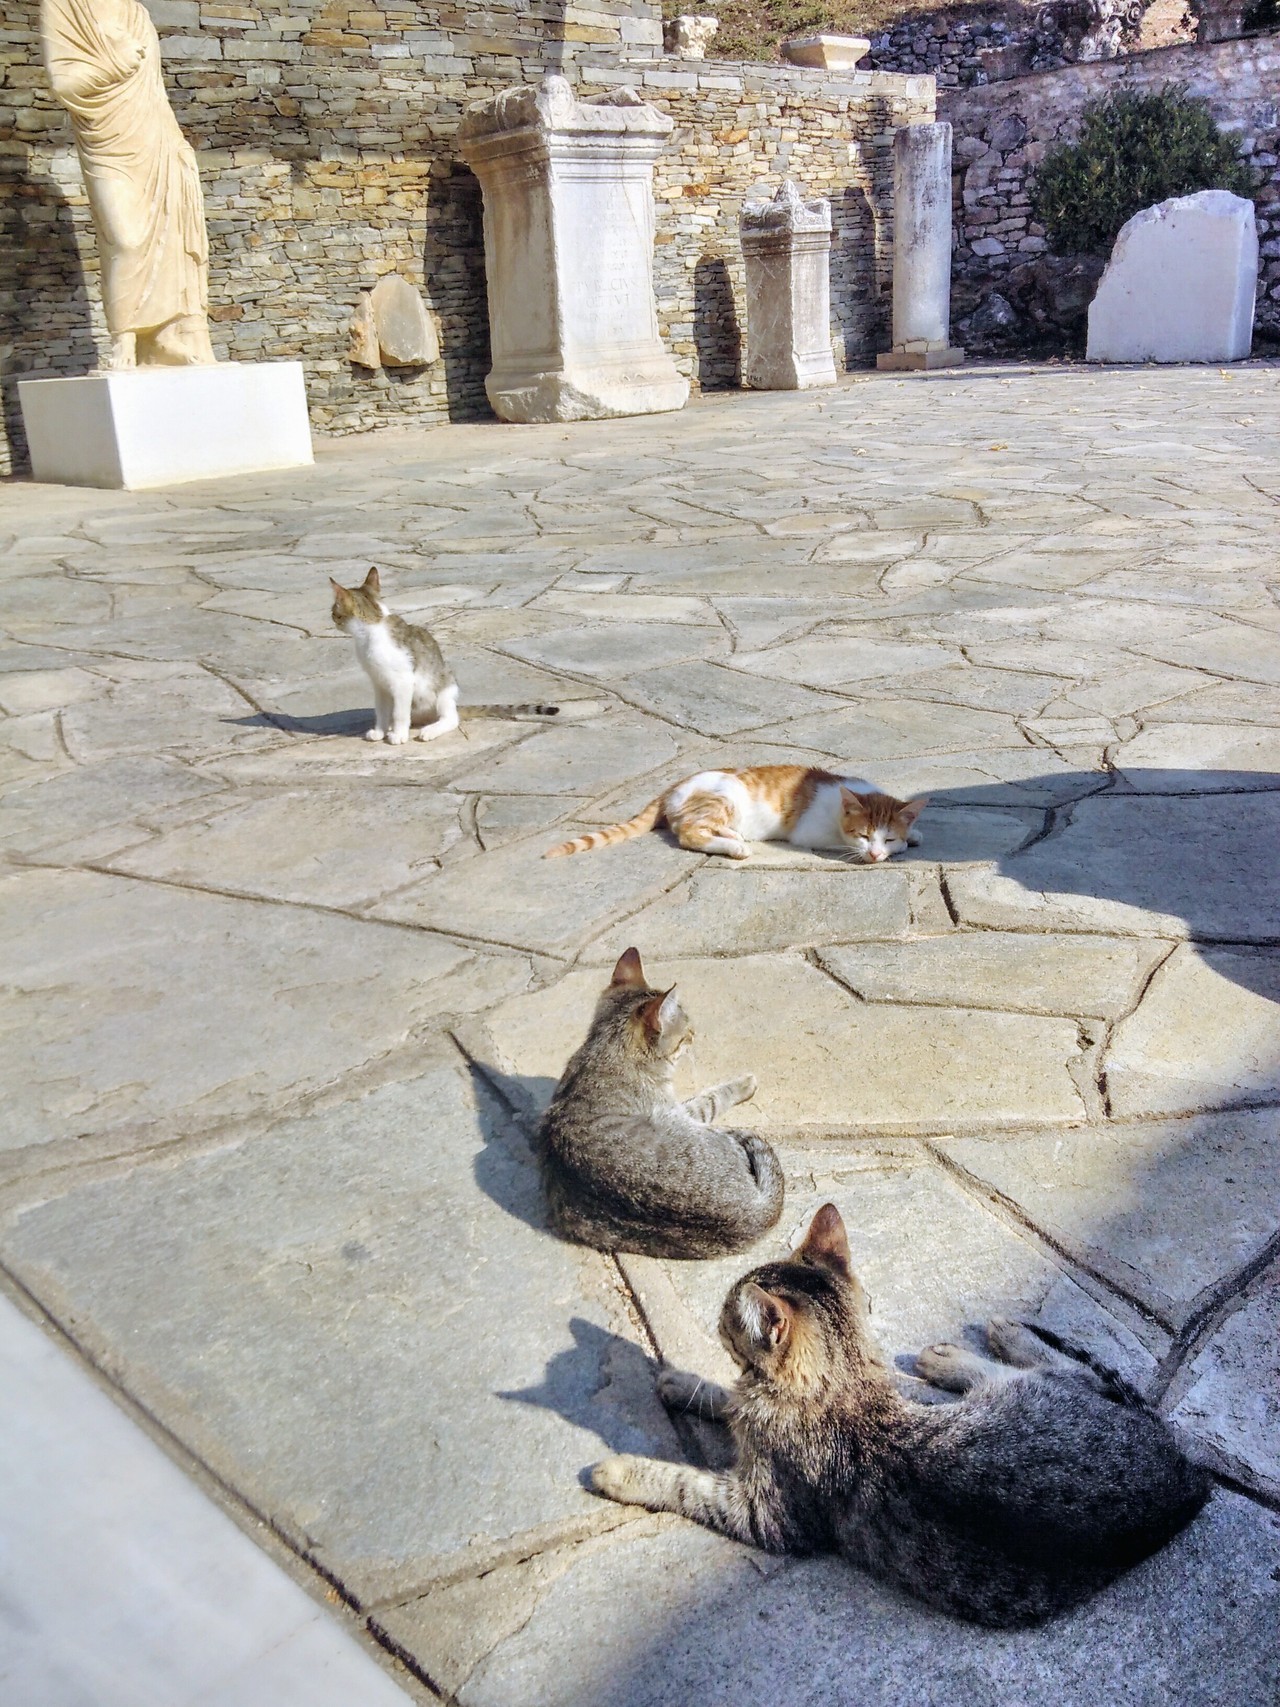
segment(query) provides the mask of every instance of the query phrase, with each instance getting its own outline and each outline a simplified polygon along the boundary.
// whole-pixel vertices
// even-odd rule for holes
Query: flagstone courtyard
[[[1266,1707],[1280,1687],[1280,376],[1266,362],[1225,369],[982,368],[917,376],[855,375],[826,393],[710,396],[675,415],[557,427],[464,426],[321,442],[315,469],[136,494],[0,484],[0,963],[1,967],[0,1260],[12,1296],[45,1317],[250,1531],[268,1537],[312,1591],[344,1601],[410,1697],[481,1707],[1016,1707]],[[1110,1360],[1154,1398],[1222,1485],[1178,1542],[1077,1613],[1031,1633],[991,1635],[911,1604],[833,1559],[782,1560],[590,1495],[581,1472],[608,1451],[715,1453],[709,1428],[667,1418],[652,1390],[659,1358],[723,1378],[718,1305],[749,1257],[692,1265],[579,1251],[547,1233],[527,1137],[618,955],[634,943],[655,979],[677,983],[697,1034],[684,1091],[753,1071],[760,1089],[743,1115],[778,1147],[788,1204],[758,1258],[777,1254],[821,1201],[839,1204],[882,1340],[910,1386],[911,1352],[995,1314],[1032,1314]],[[798,760],[930,798],[918,850],[874,869],[770,845],[741,865],[683,852],[663,834],[544,864],[549,845],[631,814],[673,780],[709,764]],[[556,701],[552,723],[480,716],[436,743],[369,744],[370,687],[329,616],[328,575],[353,584],[376,562],[389,606],[433,628],[469,702]]]

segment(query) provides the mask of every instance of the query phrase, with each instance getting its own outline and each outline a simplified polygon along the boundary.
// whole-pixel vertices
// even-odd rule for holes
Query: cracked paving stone
[[[789,1560],[762,1555],[678,1519],[644,1520],[606,1540],[544,1556],[489,1579],[378,1614],[378,1623],[427,1667],[441,1657],[441,1682],[467,1707],[685,1707],[692,1701],[747,1707],[847,1707],[852,1699],[862,1707],[1024,1707],[1051,1698],[1060,1707],[1243,1707],[1273,1700],[1280,1689],[1280,1659],[1273,1636],[1280,1609],[1280,1520],[1237,1496],[1219,1492],[1207,1511],[1164,1552],[1130,1572],[1085,1606],[1034,1631],[993,1633],[945,1619],[835,1559]],[[466,1619],[484,1634],[469,1647],[453,1635]],[[493,1649],[476,1661],[476,1648],[491,1640]]]
[[[668,1332],[690,1345],[682,1314],[689,1318],[715,1362],[694,1372],[732,1380],[732,1371],[718,1344],[717,1324],[724,1299],[735,1280],[753,1264],[777,1259],[800,1238],[821,1203],[834,1201],[846,1223],[854,1268],[872,1300],[874,1331],[891,1364],[909,1378],[917,1350],[941,1339],[963,1339],[982,1349],[981,1325],[994,1315],[1032,1316],[1076,1341],[1145,1386],[1169,1336],[1121,1308],[1112,1312],[1087,1294],[1038,1240],[999,1218],[935,1162],[867,1147],[847,1148],[834,1141],[823,1146],[783,1144],[789,1187],[781,1221],[748,1254],[695,1264],[628,1256],[621,1259],[664,1354]]]
[[[913,1001],[1046,1014],[1115,1017],[1131,1004],[1143,979],[1165,950],[1164,944],[1145,944],[1133,939],[989,932],[957,932],[900,944],[866,943],[854,948],[828,948],[819,955],[820,962],[855,994],[869,1001]]]
[[[637,909],[679,881],[701,858],[666,844],[656,837],[644,837],[608,851],[611,857],[542,859],[545,851],[567,837],[555,831],[544,837],[513,843],[484,856],[483,862],[466,861],[449,867],[374,905],[371,915],[487,942],[562,956],[572,954],[627,908]]]
[[[800,683],[815,688],[843,686],[851,689],[871,679],[900,675],[911,670],[951,662],[955,655],[952,648],[930,642],[919,643],[872,637],[817,635],[756,652],[736,653],[732,659],[733,668],[765,677]]]
[[[318,1088],[386,1053],[442,1007],[445,987],[466,1007],[466,987],[447,976],[467,969],[470,955],[452,943],[301,908],[275,907],[94,873],[41,870],[15,873],[0,882],[3,978],[12,990],[0,1043],[0,1076],[9,1087],[0,1114],[0,1152],[115,1133],[154,1142],[260,1111],[283,1098]]]
[[[1117,750],[1113,762],[1126,782],[1137,790],[1156,786],[1163,792],[1238,791],[1245,788],[1280,789],[1280,729],[1257,727],[1238,729],[1221,724],[1163,722],[1144,730]]]
[[[518,726],[526,736],[516,747],[459,772],[452,780],[452,786],[459,791],[537,795],[566,795],[588,793],[614,784],[620,774],[642,774],[674,758],[679,748],[671,732],[650,720],[626,714],[600,722],[562,726],[555,719],[545,728],[525,723]]]
[[[1155,975],[1137,1011],[1121,1021],[1114,1032],[1104,1062],[1106,1090],[1112,1112],[1120,1117],[1149,1113],[1182,1113],[1221,1104],[1280,1101],[1280,953],[1181,945]]]
[[[1184,1391],[1172,1414],[1176,1423],[1189,1433],[1208,1462],[1246,1486],[1256,1487],[1274,1501],[1280,1494],[1280,1270],[1273,1268],[1240,1298],[1191,1363],[1178,1384]]]
[[[631,944],[645,956],[657,958],[736,955],[801,948],[813,944],[903,936],[911,925],[908,880],[904,871],[850,868],[821,870],[752,870],[738,865],[727,871],[708,866],[679,887],[619,924],[590,946],[583,957],[594,963],[611,963]]]
[[[980,1185],[1013,1206],[1059,1248],[1180,1331],[1216,1292],[1264,1250],[1280,1222],[1280,1161],[1276,1110],[1209,1112],[1191,1117],[1107,1126],[941,1139],[936,1146]]]
[[[199,1154],[175,1156],[11,1210],[0,1237],[6,1264],[124,1388],[206,1465],[362,1601],[405,1595],[436,1577],[497,1562],[511,1537],[552,1526],[596,1528],[611,1515],[577,1483],[579,1467],[608,1449],[673,1455],[675,1443],[605,1258],[561,1243],[546,1234],[534,1164],[483,1091],[478,1100],[453,1054],[436,1047],[418,1078]]]
[[[729,639],[721,628],[651,622],[615,622],[600,628],[579,626],[506,642],[504,650],[532,663],[602,678],[607,682],[655,667],[729,650]]]
[[[1101,793],[1074,805],[1067,827],[996,866],[953,870],[947,875],[951,896],[964,923],[1022,929],[1113,932],[1265,942],[1280,938],[1280,892],[1274,882],[1274,850],[1280,838],[1280,799],[1268,793],[1160,797]],[[1222,839],[1226,822],[1231,824],[1227,846]]]
[[[760,1086],[743,1123],[770,1130],[822,1132],[870,1127],[878,1131],[948,1130],[951,1122],[1048,1121],[1082,1118],[1084,1110],[1070,1070],[1080,1051],[1075,1022],[1007,1013],[861,1003],[797,955],[758,955],[727,961],[654,959],[645,971],[659,988],[676,983],[696,1033],[695,1065],[682,1064],[677,1081],[683,1096],[751,1070]],[[604,967],[571,971],[551,988],[503,1002],[466,1036],[476,1055],[515,1081],[505,1088],[524,1113],[541,1107],[573,1051],[580,1045],[608,972]]]
[[[625,690],[629,699],[686,728],[708,736],[727,736],[840,705],[840,700],[797,685],[760,682],[717,663],[695,660],[642,672],[627,679]]]
[[[246,800],[232,791],[213,803],[207,818],[172,829],[158,823],[159,835],[108,860],[111,869],[191,887],[203,887],[339,909],[357,907],[411,884],[463,838],[460,797],[413,787],[381,787],[291,790]]]

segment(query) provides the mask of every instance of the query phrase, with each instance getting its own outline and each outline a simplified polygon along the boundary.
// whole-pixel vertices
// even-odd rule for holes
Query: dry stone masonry
[[[458,13],[430,0],[409,10],[331,0],[300,0],[285,12],[263,0],[153,0],[167,84],[178,121],[197,152],[210,235],[210,323],[220,360],[302,359],[314,427],[346,433],[382,424],[484,417],[489,350],[479,184],[459,158],[456,133],[465,106],[558,71],[583,95],[631,84],[675,126],[655,169],[655,293],[660,337],[694,387],[739,384],[746,305],[737,223],[740,204],[793,174],[833,202],[832,331],[844,366],[864,364],[888,342],[892,132],[905,121],[933,118],[933,81],[924,77],[663,58],[660,10],[648,0],[600,0],[543,11],[505,3]],[[5,408],[0,468],[25,458],[15,387],[19,375],[85,372],[105,345],[93,238],[68,122],[54,99],[39,57],[36,0],[11,0],[0,33],[0,377]],[[349,360],[350,327],[360,296],[393,271],[421,292],[439,336],[440,358],[421,367],[367,367]]]

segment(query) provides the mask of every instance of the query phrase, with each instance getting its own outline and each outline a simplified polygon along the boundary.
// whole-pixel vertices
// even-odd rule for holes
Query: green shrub
[[[1121,92],[1088,104],[1083,110],[1078,143],[1059,145],[1046,154],[1031,191],[1033,217],[1045,227],[1050,246],[1058,254],[1087,253],[1107,255],[1120,229],[1137,211],[1169,198],[1207,189],[1224,189],[1248,197],[1254,180],[1235,139],[1219,131],[1206,102],[1188,95],[1185,85],[1171,85],[1154,94]]]

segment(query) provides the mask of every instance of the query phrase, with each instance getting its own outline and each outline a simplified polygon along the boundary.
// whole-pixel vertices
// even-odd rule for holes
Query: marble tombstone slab
[[[961,365],[965,352],[950,343],[950,285],[952,238],[951,124],[942,122],[903,125],[894,135],[893,350],[878,356],[877,367],[887,370],[925,369]]]
[[[1137,213],[1122,227],[1088,313],[1087,360],[1120,362],[1227,362],[1245,359],[1251,351],[1259,252],[1253,202],[1225,191],[1209,190],[1164,201]]]
[[[830,257],[832,225],[830,202],[820,199],[806,202],[795,183],[786,179],[772,199],[745,202],[740,213],[740,240],[745,263],[747,306],[747,352],[743,382],[753,389],[801,389],[836,384],[830,325]]]
[[[514,88],[469,109],[459,129],[459,151],[482,183],[492,366],[485,387],[499,417],[515,422],[546,422],[641,414],[680,409],[688,398],[688,382],[678,373],[659,336],[652,280],[654,228],[652,168],[673,127],[673,121],[626,88],[578,101],[566,79],[550,75],[540,85]]]

